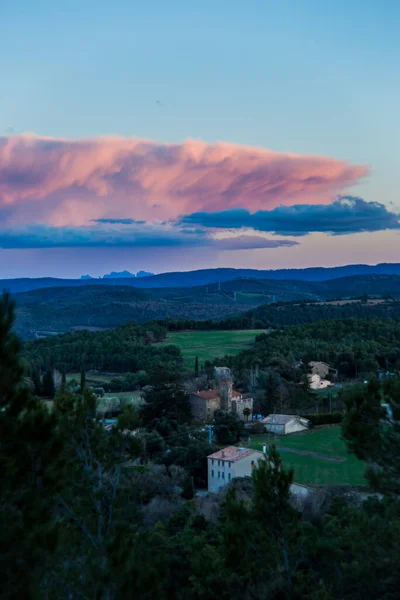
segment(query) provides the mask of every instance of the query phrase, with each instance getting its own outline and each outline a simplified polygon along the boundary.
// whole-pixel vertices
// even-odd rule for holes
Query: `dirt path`
[[[337,456],[327,455],[318,452],[306,451],[285,447],[278,447],[277,450],[284,452],[289,452],[294,453],[299,455],[316,457],[335,462],[345,462],[346,458]]]

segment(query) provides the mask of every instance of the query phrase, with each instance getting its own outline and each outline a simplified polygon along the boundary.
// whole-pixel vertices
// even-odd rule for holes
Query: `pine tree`
[[[2,576],[0,580],[0,598],[41,598],[40,585],[44,570],[49,563],[56,544],[55,491],[62,481],[62,472],[60,460],[62,449],[62,442],[57,433],[54,416],[36,399],[24,385],[24,375],[19,356],[20,343],[12,332],[15,306],[8,295],[4,295],[0,300],[0,404],[3,409],[0,413],[0,471],[2,475],[2,483],[0,487],[0,560]]]
[[[81,370],[80,383],[80,389],[82,394],[83,394],[86,387],[86,374],[84,370],[84,369]]]
[[[55,389],[53,373],[51,369],[47,370],[43,377],[43,381],[42,386],[43,396],[46,398],[53,398],[55,394]]]

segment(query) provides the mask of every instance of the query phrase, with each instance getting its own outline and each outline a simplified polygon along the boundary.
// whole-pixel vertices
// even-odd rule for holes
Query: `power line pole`
[[[208,442],[210,446],[212,443],[212,439],[214,432],[214,427],[213,425],[209,425],[206,427],[208,430]]]

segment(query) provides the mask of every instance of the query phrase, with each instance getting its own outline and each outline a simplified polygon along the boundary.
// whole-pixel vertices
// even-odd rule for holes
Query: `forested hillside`
[[[165,335],[165,330],[157,324],[148,324],[142,327],[133,322],[115,329],[102,332],[90,332],[86,331],[74,332],[25,343],[23,355],[29,365],[44,370],[55,368],[64,372],[86,370],[95,370],[119,373],[134,372],[144,370],[151,374],[161,367],[168,371],[177,369],[182,359],[179,348],[175,346],[166,346],[153,344],[153,342],[162,341]]]
[[[290,370],[293,364],[301,358],[306,365],[309,361],[323,361],[328,363],[339,372],[340,377],[353,378],[363,374],[371,375],[379,369],[400,370],[400,319],[361,318],[359,319],[339,319],[318,321],[312,324],[281,328],[266,334],[259,334],[253,347],[244,351],[236,356],[227,358],[226,362],[238,372],[257,364],[262,368],[279,364],[283,370]]]
[[[45,288],[15,295],[17,303],[16,332],[26,339],[33,339],[38,335],[64,332],[79,328],[100,329],[115,327],[132,320],[142,323],[152,320],[226,321],[226,328],[253,328],[254,319],[258,321],[257,328],[274,326],[274,324],[292,324],[316,320],[319,313],[320,318],[373,315],[380,316],[397,314],[398,306],[394,303],[383,306],[368,304],[349,306],[333,307],[317,304],[308,311],[303,302],[323,302],[331,299],[366,296],[377,297],[400,297],[400,277],[395,275],[371,275],[351,277],[323,282],[265,280],[257,279],[241,279],[197,287],[177,288],[138,289],[124,285],[87,285],[83,287]],[[234,322],[226,317],[235,317],[263,304],[267,305]],[[303,303],[287,313],[281,303],[298,301]]]

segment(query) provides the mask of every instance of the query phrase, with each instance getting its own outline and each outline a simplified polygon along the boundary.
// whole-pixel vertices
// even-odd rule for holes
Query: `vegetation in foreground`
[[[56,396],[51,414],[28,390],[19,358],[19,341],[12,335],[13,306],[7,295],[0,303],[0,466],[3,478],[0,490],[0,558],[2,570],[0,589],[1,598],[94,599],[152,598],[186,600],[266,600],[294,599],[315,600],[394,600],[398,598],[400,545],[399,460],[400,422],[386,420],[381,398],[390,402],[395,420],[399,418],[398,403],[400,383],[396,380],[355,388],[345,398],[347,411],[342,430],[352,452],[368,464],[368,482],[384,495],[382,502],[374,497],[360,506],[336,497],[325,506],[313,506],[301,514],[291,504],[289,492],[294,472],[283,469],[280,456],[273,446],[251,480],[233,481],[215,518],[205,518],[192,494],[189,474],[204,463],[204,452],[210,451],[205,442],[186,431],[187,406],[178,381],[157,380],[140,413],[129,407],[117,427],[108,432],[94,420],[94,397],[85,389],[74,395],[63,390]],[[125,433],[136,429],[141,419],[147,430],[144,439]],[[159,460],[170,455],[185,457],[185,466]],[[221,421],[216,437],[235,431]]]

